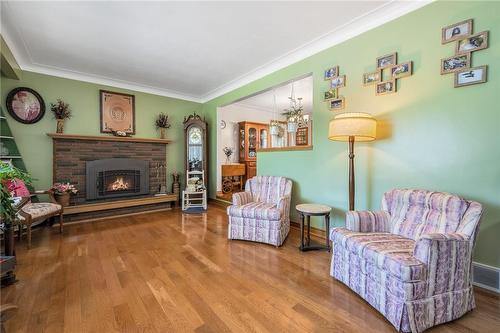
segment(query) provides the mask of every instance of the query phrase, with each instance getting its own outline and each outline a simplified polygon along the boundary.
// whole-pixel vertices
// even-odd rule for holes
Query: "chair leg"
[[[59,215],[59,229],[61,230],[59,230],[61,234],[63,231],[63,213],[61,210],[61,213]]]
[[[27,239],[28,243],[27,244],[27,248],[30,249],[31,247],[31,224],[29,225],[27,225]]]
[[[23,226],[24,225],[20,224],[18,226],[18,241],[21,241],[22,239],[22,230]]]

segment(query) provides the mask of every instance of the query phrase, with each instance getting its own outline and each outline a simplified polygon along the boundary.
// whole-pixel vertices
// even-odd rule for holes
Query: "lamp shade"
[[[344,113],[336,116],[330,121],[328,138],[331,140],[340,141],[349,141],[349,137],[353,137],[357,141],[372,141],[376,139],[376,120],[371,115],[364,113]]]

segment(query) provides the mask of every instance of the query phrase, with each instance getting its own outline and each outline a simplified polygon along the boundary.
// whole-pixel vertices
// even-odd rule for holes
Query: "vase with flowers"
[[[75,194],[79,193],[75,186],[69,183],[54,183],[50,190],[53,191],[56,200],[60,205],[64,207],[69,206],[70,202],[70,195]]]
[[[72,115],[71,110],[68,103],[66,103],[62,100],[58,98],[56,103],[51,103],[51,110],[57,122],[56,132],[59,133],[63,133],[64,131],[64,126],[65,120],[71,118]]]
[[[157,117],[155,121],[156,128],[159,129],[160,133],[160,139],[166,139],[166,129],[170,128],[171,125],[170,124],[168,119],[168,115],[164,114],[165,113],[160,113]]]
[[[234,152],[233,148],[229,147],[225,147],[224,146],[223,151],[226,157],[226,164],[230,164],[231,162],[231,156],[232,156]]]

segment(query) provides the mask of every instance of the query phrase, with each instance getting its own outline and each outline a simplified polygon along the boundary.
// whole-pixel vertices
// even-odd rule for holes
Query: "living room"
[[[500,193],[500,135],[500,116],[495,97],[500,87],[500,1],[154,2],[33,2],[1,1],[1,116],[2,254],[1,325],[6,332],[125,332],[134,331],[259,332],[367,332],[490,332],[500,328]]]

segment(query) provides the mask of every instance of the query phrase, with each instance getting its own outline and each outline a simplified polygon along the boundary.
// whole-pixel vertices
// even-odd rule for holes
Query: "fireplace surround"
[[[123,197],[144,195],[149,194],[149,161],[140,159],[122,158],[109,158],[96,160],[86,162],[86,200],[94,200]]]

